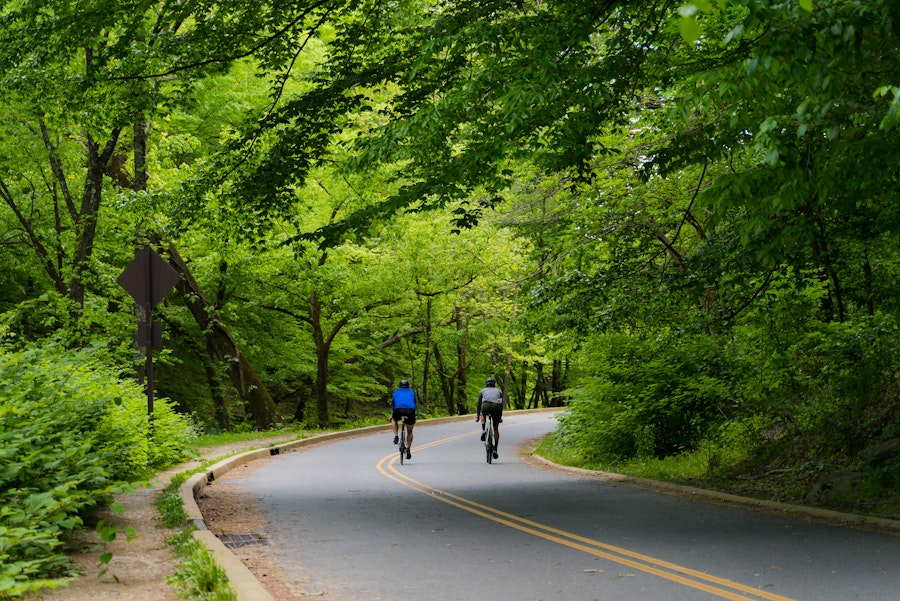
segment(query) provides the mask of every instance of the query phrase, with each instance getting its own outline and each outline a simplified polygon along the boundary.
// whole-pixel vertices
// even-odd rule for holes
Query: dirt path
[[[101,516],[104,520],[120,525],[120,531],[129,526],[134,528],[138,538],[128,542],[122,534],[113,543],[103,544],[93,531],[84,531],[78,538],[80,549],[70,554],[70,559],[81,568],[82,574],[65,587],[28,596],[28,601],[101,601],[105,600],[138,601],[179,601],[179,597],[165,580],[178,568],[166,541],[180,530],[161,527],[158,518],[155,503],[157,495],[176,474],[201,466],[201,460],[196,460],[179,465],[153,477],[150,488],[142,488],[130,493],[117,496],[117,500],[124,504],[125,511],[122,517],[110,514]],[[221,446],[201,450],[202,462],[223,457],[268,444],[293,440],[297,436],[288,436]],[[229,527],[228,518],[246,520],[247,512],[234,509],[219,513],[219,530],[245,531],[251,526],[242,522]],[[114,554],[106,574],[98,578],[100,554],[108,552]],[[267,575],[272,571],[260,560],[261,573],[251,567],[263,582],[275,579]],[[289,599],[293,597],[279,594],[277,599]],[[251,464],[237,469],[253,469]]]

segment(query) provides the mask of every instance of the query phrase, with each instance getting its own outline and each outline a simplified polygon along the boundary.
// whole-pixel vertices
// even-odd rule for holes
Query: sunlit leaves
[[[592,156],[605,150],[595,142],[609,125],[621,122],[632,103],[634,92],[667,72],[646,73],[641,67],[671,15],[644,5],[572,2],[516,4],[498,0],[484,3],[461,3],[434,11],[426,4],[408,3],[409,14],[379,10],[356,17],[351,11],[338,20],[329,63],[321,78],[324,91],[309,94],[285,109],[284,115],[296,116],[289,136],[276,140],[270,152],[275,156],[289,149],[294,138],[313,139],[328,133],[329,123],[308,118],[308,110],[338,120],[342,111],[355,110],[345,95],[390,84],[398,91],[379,109],[382,121],[360,136],[353,147],[355,169],[386,163],[395,167],[397,180],[404,183],[380,210],[335,224],[345,230],[374,217],[409,206],[438,207],[482,189],[487,198],[498,198],[511,182],[503,173],[504,162],[527,156],[548,170],[570,171],[587,178]],[[304,171],[276,170],[249,176],[247,183],[264,178],[270,185],[269,199],[277,203],[278,190],[290,186]],[[460,208],[458,226],[469,227],[479,221],[478,212]],[[329,239],[335,239],[335,231],[320,232]]]

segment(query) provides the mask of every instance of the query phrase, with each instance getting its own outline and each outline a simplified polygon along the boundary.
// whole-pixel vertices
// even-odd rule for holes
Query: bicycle
[[[493,419],[490,414],[486,414],[485,419],[485,440],[486,460],[488,464],[491,464],[496,448],[494,442],[494,436]]]
[[[407,430],[406,428],[407,416],[404,415],[400,424],[399,425],[399,443],[400,461],[401,465],[403,464],[406,456],[407,446]]]

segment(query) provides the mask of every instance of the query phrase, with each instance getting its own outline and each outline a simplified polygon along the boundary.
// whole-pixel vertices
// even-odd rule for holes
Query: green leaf
[[[812,12],[813,8],[813,0],[799,0],[799,4],[802,9],[808,12]]]
[[[683,16],[679,21],[679,31],[683,39],[689,43],[693,43],[699,39],[701,32],[699,24],[694,16]]]

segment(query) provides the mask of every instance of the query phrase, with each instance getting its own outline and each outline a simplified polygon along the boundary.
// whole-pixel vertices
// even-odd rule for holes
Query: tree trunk
[[[527,386],[528,362],[523,360],[522,363],[521,380],[520,384],[517,388],[516,395],[516,408],[520,409],[524,408],[528,408],[527,403]]]
[[[209,353],[203,354],[202,359],[209,388],[212,400],[216,422],[220,430],[227,432],[231,430],[231,423],[226,399],[219,380],[219,374],[211,347]]]
[[[81,206],[75,226],[76,234],[76,249],[73,257],[72,274],[69,286],[69,297],[79,307],[83,307],[85,294],[84,275],[88,271],[94,245],[102,195],[102,188],[105,165],[114,151],[120,130],[115,130],[101,153],[98,143],[88,134],[86,135],[87,157],[87,168]]]
[[[535,408],[542,407],[549,407],[549,401],[545,378],[543,374],[543,364],[539,363],[535,364],[536,370],[536,378],[535,387],[532,394],[531,400],[529,404]]]
[[[873,287],[873,273],[867,250],[864,250],[864,257],[863,269],[864,281],[864,292],[865,296],[867,313],[869,316],[873,316],[875,312],[874,306]]]
[[[77,205],[69,187],[57,146],[51,138],[45,123],[40,122],[41,138],[46,151],[55,183],[53,189],[62,195],[66,210],[74,225],[75,236],[75,247],[72,253],[70,277],[65,291],[78,308],[83,306],[85,293],[84,274],[88,271],[94,244],[101,203],[105,166],[114,152],[120,132],[118,128],[111,132],[109,139],[101,150],[99,143],[87,132],[84,138],[86,170],[80,206]],[[29,235],[32,243],[58,287],[63,277],[64,268],[61,262],[63,252],[58,248],[57,254],[60,264],[54,265],[48,251],[40,244],[30,228],[32,224],[23,222],[24,216],[15,208],[13,200],[4,186],[3,197],[13,208]],[[57,216],[57,235],[61,234],[63,227],[59,213]]]
[[[25,234],[28,244],[37,255],[47,274],[52,281],[57,292],[62,296],[66,296],[68,292],[68,287],[63,274],[61,239],[63,227],[59,209],[57,193],[58,186],[49,186],[53,192],[54,202],[54,213],[56,225],[55,237],[56,241],[52,248],[48,248],[41,240],[37,226],[26,212],[23,212],[4,179],[0,175],[0,197],[12,211]]]
[[[566,387],[566,381],[568,369],[568,359],[564,364],[562,360],[554,359],[550,387],[551,395],[549,401],[549,405],[556,407],[562,406],[558,393],[562,392]]]
[[[328,371],[330,348],[336,336],[354,316],[353,314],[345,315],[336,321],[327,334],[322,324],[322,304],[317,292],[313,291],[309,295],[308,306],[309,317],[308,322],[312,328],[314,342],[316,350],[316,373],[315,390],[317,409],[318,425],[322,428],[327,427],[330,421],[327,392],[328,379],[329,375]]]
[[[512,355],[508,352],[506,356],[506,363],[503,383],[502,388],[506,408],[511,408],[511,392],[510,388],[512,379]]]
[[[453,394],[451,378],[447,377],[442,355],[436,342],[433,346],[433,353],[446,409],[449,415],[455,415],[455,405],[453,401]]]
[[[829,241],[824,221],[816,216],[815,221],[817,226],[818,236],[812,239],[812,259],[819,272],[819,278],[824,284],[829,293],[822,298],[822,308],[825,316],[824,320],[829,322],[834,319],[834,311],[836,307],[838,314],[838,321],[843,322],[845,318],[845,309],[841,284],[834,263],[834,251]],[[815,198],[813,202],[819,199]]]
[[[298,404],[294,414],[294,422],[298,424],[302,423],[305,418],[305,409],[306,403],[305,399],[301,398],[298,402]]]
[[[147,144],[149,136],[150,126],[149,120],[133,124],[133,131],[134,135],[133,150],[134,173],[133,180],[133,190],[140,191],[146,190],[148,180],[147,157]]]
[[[227,400],[223,390],[222,382],[213,350],[209,345],[208,340],[203,340],[206,344],[205,348],[201,347],[178,323],[166,320],[166,327],[171,328],[174,334],[184,340],[189,347],[199,358],[203,367],[212,403],[216,424],[222,432],[231,431],[231,426]],[[143,362],[139,362],[139,366],[142,376],[138,381],[142,383],[144,375]],[[136,305],[139,309],[143,310],[140,306]]]
[[[456,409],[458,415],[464,415],[468,414],[468,399],[466,398],[467,386],[467,367],[466,363],[467,345],[467,324],[464,324],[459,308],[455,308],[454,313],[457,324],[457,330],[465,330],[462,339],[457,342],[457,358],[456,383]]]
[[[328,350],[322,350],[317,347],[316,354],[317,359],[316,368],[316,375],[315,390],[317,410],[317,420],[319,428],[326,428],[330,420],[327,393],[328,371]]]
[[[257,429],[264,430],[272,426],[279,417],[273,400],[262,382],[224,325],[216,318],[215,309],[209,302],[187,266],[171,243],[166,250],[170,263],[181,277],[176,289],[207,339],[207,344],[216,357],[226,365],[229,376],[238,393],[247,404],[247,409],[253,420]]]
[[[321,323],[321,305],[317,294],[314,290],[309,296],[308,305],[311,325],[316,352],[316,369],[315,392],[318,424],[320,428],[326,428],[329,422],[329,412],[327,394],[329,347],[325,338]]]
[[[432,298],[428,296],[426,304],[425,345],[424,343],[425,354],[423,360],[423,376],[421,388],[421,400],[424,410],[427,410],[429,400],[428,397],[428,385],[430,373],[431,347],[431,334],[432,326],[431,322],[432,302]]]
[[[468,408],[468,400],[466,395],[467,383],[467,377],[466,370],[464,369],[457,374],[455,389],[456,405],[456,413],[459,415],[465,415],[469,413]]]

